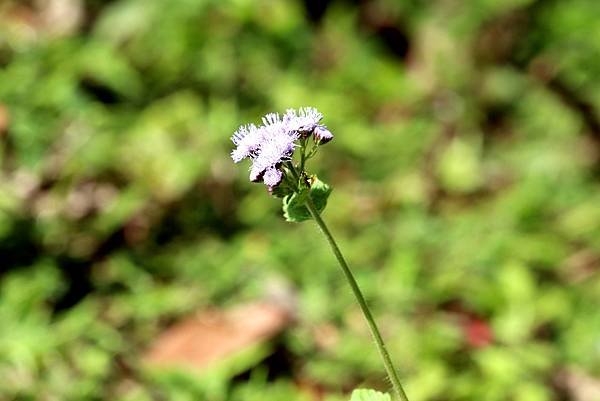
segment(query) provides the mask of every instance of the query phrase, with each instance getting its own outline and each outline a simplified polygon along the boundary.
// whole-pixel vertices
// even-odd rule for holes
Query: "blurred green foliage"
[[[345,400],[350,389],[365,385],[385,390],[384,372],[356,305],[327,247],[311,223],[294,225],[284,222],[278,201],[247,181],[247,170],[231,163],[229,135],[239,126],[268,112],[309,105],[322,111],[334,136],[310,167],[334,188],[325,213],[375,311],[412,400],[542,401],[576,399],[578,389],[563,383],[564,372],[592,377],[600,376],[600,23],[600,4],[595,0],[358,1],[192,0],[74,0],[30,1],[4,0],[0,10],[0,400],[310,400],[311,388],[331,400]],[[222,373],[199,379],[192,372],[146,374],[139,368],[141,354],[163,328],[180,317],[210,305],[232,305],[267,296],[269,283],[282,281],[296,289],[298,322],[271,348],[284,356],[286,368],[277,370],[262,351],[245,355],[245,379]]]

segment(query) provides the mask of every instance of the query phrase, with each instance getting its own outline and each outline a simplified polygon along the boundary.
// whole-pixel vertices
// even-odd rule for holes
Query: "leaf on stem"
[[[283,210],[286,220],[292,222],[299,222],[311,219],[310,213],[305,204],[307,197],[310,196],[318,211],[320,213],[325,209],[329,195],[332,190],[330,186],[315,177],[312,181],[310,189],[305,189],[300,192],[285,196],[283,200]]]

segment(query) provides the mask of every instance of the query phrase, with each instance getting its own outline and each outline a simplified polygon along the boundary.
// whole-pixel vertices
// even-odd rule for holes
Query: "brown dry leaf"
[[[9,123],[9,115],[8,111],[6,107],[0,103],[0,135],[2,135],[8,129]]]
[[[573,369],[569,370],[565,370],[560,372],[555,379],[558,385],[569,393],[574,401],[596,401],[600,400],[600,380],[586,374],[578,370]]]
[[[159,367],[186,367],[202,370],[221,360],[234,355],[243,350],[271,339],[289,325],[291,321],[289,311],[285,308],[276,304],[264,303],[254,303],[239,306],[228,311],[214,310],[199,313],[176,324],[161,334],[146,354],[145,359],[149,364]]]
[[[38,8],[39,17],[45,31],[47,33],[53,37],[58,37],[67,36],[77,31],[83,20],[84,16],[84,8],[81,0],[37,0],[36,4]]]
[[[600,255],[589,249],[583,249],[569,256],[564,262],[562,268],[563,271],[567,280],[572,283],[578,283],[587,280],[600,270]]]

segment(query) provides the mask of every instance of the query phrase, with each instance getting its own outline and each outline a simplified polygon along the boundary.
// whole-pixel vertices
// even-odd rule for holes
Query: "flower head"
[[[260,147],[262,139],[262,131],[253,124],[242,126],[235,132],[231,138],[232,141],[236,147],[231,153],[231,156],[234,162],[237,163],[244,159],[253,155],[257,152]]]
[[[291,160],[291,157],[296,146],[295,142],[298,138],[298,134],[290,131],[285,131],[284,127],[278,124],[271,125],[262,127],[263,132],[263,136],[259,151],[255,157],[253,157],[253,162],[250,173],[250,180],[254,182],[259,182],[262,180],[269,186],[273,186],[263,176],[267,170],[275,169],[280,166],[283,162]],[[279,179],[275,185],[282,181]]]
[[[305,137],[309,136],[317,126],[323,117],[323,115],[314,108],[310,107],[303,107],[297,112],[293,109],[289,109],[287,110],[283,120],[284,122],[290,130],[296,131]]]
[[[264,182],[269,188],[273,188],[277,186],[281,182],[283,177],[283,173],[279,170],[274,167],[271,167],[264,171],[263,180]]]
[[[231,153],[232,160],[237,163],[246,158],[250,158],[252,162],[249,179],[254,182],[264,182],[271,190],[282,182],[285,173],[281,169],[282,164],[291,160],[294,150],[298,146],[297,141],[301,138],[306,138],[313,134],[317,145],[325,143],[331,140],[333,136],[325,126],[320,124],[323,115],[314,108],[306,107],[298,110],[290,109],[282,116],[276,113],[269,113],[262,118],[262,125],[258,126],[251,124],[241,126],[230,138],[236,147]]]

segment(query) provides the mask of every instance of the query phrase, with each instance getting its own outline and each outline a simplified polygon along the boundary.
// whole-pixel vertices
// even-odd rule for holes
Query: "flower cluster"
[[[276,113],[270,113],[262,118],[263,125],[258,126],[251,124],[242,126],[230,137],[236,147],[231,153],[232,160],[237,163],[246,158],[250,158],[252,162],[250,173],[250,180],[254,182],[264,182],[270,190],[280,184],[283,178],[282,164],[291,160],[295,149],[298,145],[298,141],[312,136],[317,145],[329,142],[333,137],[330,131],[320,122],[324,116],[314,108],[306,107],[299,110],[288,109],[282,117]]]

